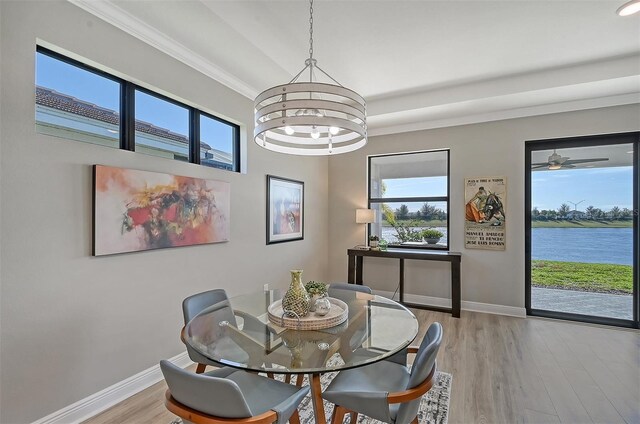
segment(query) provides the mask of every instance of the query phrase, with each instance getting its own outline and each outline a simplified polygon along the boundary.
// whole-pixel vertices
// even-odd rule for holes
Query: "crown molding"
[[[450,104],[477,99],[486,99],[520,93],[537,92],[582,84],[591,84],[603,81],[618,80],[623,78],[636,77],[640,75],[640,54],[632,54],[555,68],[543,69],[530,72],[456,83],[438,87],[411,90],[382,96],[367,97],[367,111],[373,116],[377,116],[402,111],[408,111],[437,105]],[[640,92],[640,85],[635,85],[632,89]]]
[[[177,41],[158,31],[143,21],[130,14],[108,0],[66,0],[69,2],[127,33],[211,78],[246,97],[253,100],[260,91],[251,86],[222,69]]]
[[[395,125],[391,122],[386,125],[381,125],[369,127],[368,136],[377,136],[417,131],[465,125],[504,120],[584,110],[635,104],[640,104],[640,92],[622,95],[572,101],[550,104],[512,108],[480,114],[464,113],[447,118],[431,120],[427,118],[414,118],[411,122]]]
[[[369,113],[368,122],[368,132],[371,136],[469,124],[572,111],[640,103],[640,55],[634,54],[570,66],[459,84],[427,90],[403,93],[369,99],[367,107]]]

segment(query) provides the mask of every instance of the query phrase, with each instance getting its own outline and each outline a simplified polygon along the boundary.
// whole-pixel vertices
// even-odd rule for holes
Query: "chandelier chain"
[[[310,59],[314,58],[313,57],[313,0],[310,0],[310,15],[309,22],[310,26],[309,35],[310,33],[309,44],[310,44],[309,51]]]

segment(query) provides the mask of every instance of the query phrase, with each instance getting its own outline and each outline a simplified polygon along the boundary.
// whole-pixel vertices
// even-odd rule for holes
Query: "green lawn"
[[[572,290],[620,294],[632,294],[632,267],[623,265],[549,261],[543,260],[533,260],[532,265],[532,285],[537,287],[570,289]]]
[[[625,228],[633,226],[633,220],[604,221],[586,220],[564,220],[544,221],[532,220],[532,228]]]

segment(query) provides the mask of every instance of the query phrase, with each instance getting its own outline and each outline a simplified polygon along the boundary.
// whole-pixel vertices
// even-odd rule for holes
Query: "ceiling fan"
[[[532,169],[537,169],[546,167],[550,170],[558,170],[562,168],[575,168],[577,163],[578,164],[604,161],[608,161],[610,159],[608,158],[576,159],[572,160],[568,157],[564,157],[558,154],[554,148],[553,153],[549,156],[547,162],[537,163],[532,163]]]

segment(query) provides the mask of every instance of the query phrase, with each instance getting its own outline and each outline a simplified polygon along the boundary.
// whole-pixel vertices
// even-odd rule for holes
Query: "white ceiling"
[[[344,85],[364,95],[368,102],[370,134],[378,134],[640,102],[640,15],[622,18],[614,12],[624,0],[604,0],[406,1],[338,1],[316,0],[314,6],[314,55],[321,67]],[[175,0],[155,1],[110,0],[68,0],[251,98],[268,87],[289,81],[303,66],[308,53],[308,2],[300,0],[264,1]]]

